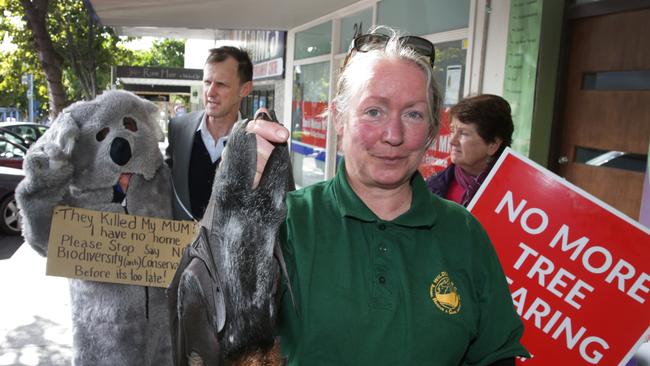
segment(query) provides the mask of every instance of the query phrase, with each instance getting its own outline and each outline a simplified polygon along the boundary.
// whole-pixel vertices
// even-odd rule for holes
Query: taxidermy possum
[[[286,216],[285,193],[293,187],[289,155],[286,144],[276,146],[270,156],[257,188],[252,188],[256,167],[256,136],[245,131],[246,121],[235,125],[228,140],[224,158],[215,175],[211,197],[197,237],[191,245],[185,248],[179,267],[168,289],[173,344],[176,365],[283,365],[275,337],[275,325],[279,299],[280,273],[286,274],[278,240],[278,231]]]

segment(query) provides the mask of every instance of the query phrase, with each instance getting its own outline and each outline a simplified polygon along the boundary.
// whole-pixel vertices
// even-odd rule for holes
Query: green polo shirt
[[[392,221],[381,221],[353,192],[346,179],[343,163],[334,179],[316,184],[289,194],[287,198],[288,216],[282,232],[284,254],[295,298],[295,308],[287,290],[283,295],[280,316],[280,330],[283,352],[292,366],[351,365],[486,365],[498,360],[528,353],[519,342],[524,327],[515,311],[500,263],[486,234],[478,222],[461,206],[438,198],[429,192],[421,176],[416,173],[411,182],[413,193],[412,207],[405,213]]]

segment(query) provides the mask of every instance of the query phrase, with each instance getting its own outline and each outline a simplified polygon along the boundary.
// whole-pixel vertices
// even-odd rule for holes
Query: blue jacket
[[[429,177],[426,181],[427,186],[431,192],[442,198],[446,196],[449,186],[454,178],[455,172],[454,174],[455,165],[452,163],[446,168],[442,171]]]

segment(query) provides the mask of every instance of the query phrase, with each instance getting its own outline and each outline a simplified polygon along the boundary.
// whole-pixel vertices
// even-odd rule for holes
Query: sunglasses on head
[[[343,67],[347,65],[349,59],[354,51],[359,52],[368,52],[372,50],[380,49],[385,47],[390,37],[383,34],[365,34],[357,37],[353,40],[352,46],[344,62]],[[420,55],[428,58],[431,67],[433,67],[435,59],[435,47],[431,42],[421,37],[413,36],[402,36],[399,39],[403,46],[410,48]]]

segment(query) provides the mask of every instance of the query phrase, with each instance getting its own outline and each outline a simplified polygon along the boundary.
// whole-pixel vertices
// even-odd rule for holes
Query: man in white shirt
[[[191,219],[200,220],[204,214],[210,195],[216,169],[219,164],[229,133],[236,122],[242,118],[239,112],[241,100],[249,94],[252,89],[252,63],[247,51],[234,47],[224,46],[216,49],[211,49],[203,70],[203,99],[205,110],[184,115],[170,120],[168,131],[169,144],[166,151],[165,160],[172,170],[175,195],[173,207],[174,219]]]

